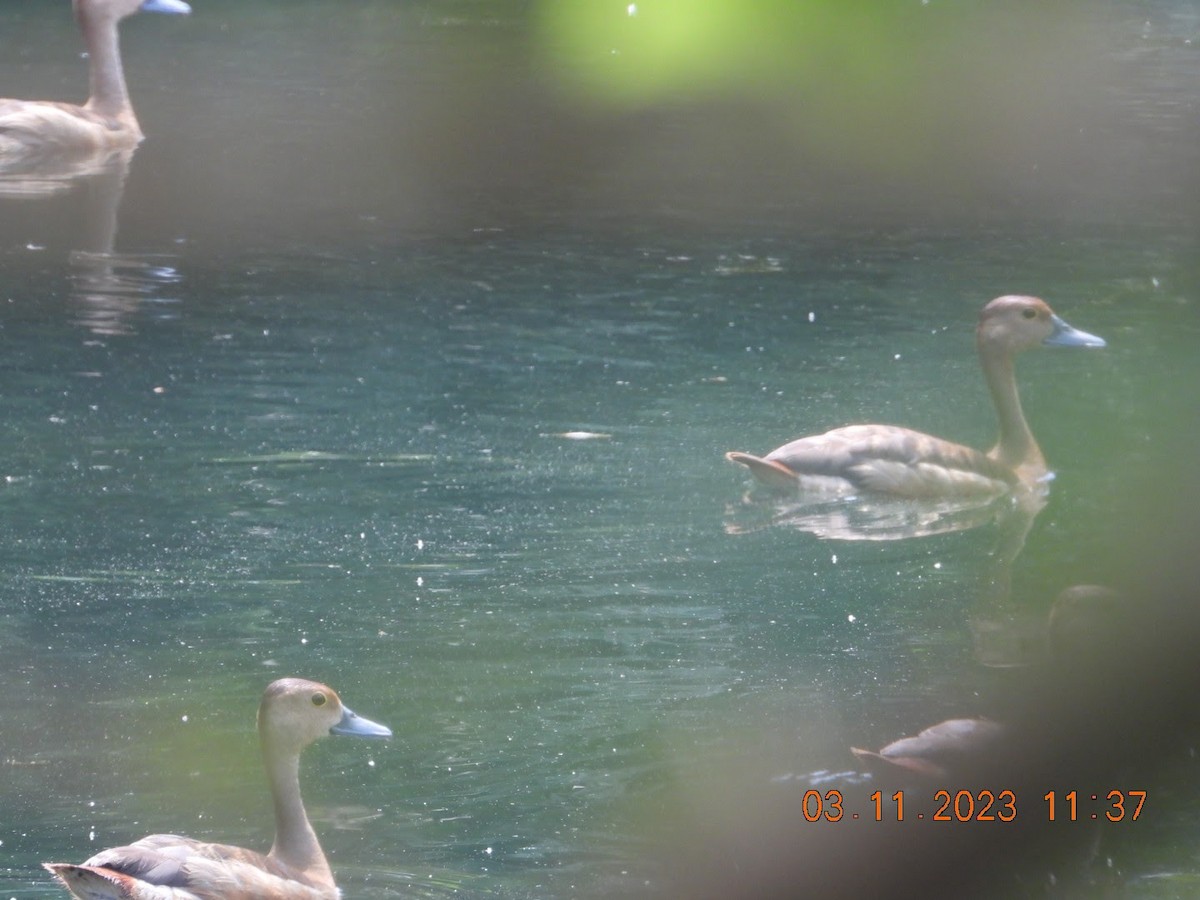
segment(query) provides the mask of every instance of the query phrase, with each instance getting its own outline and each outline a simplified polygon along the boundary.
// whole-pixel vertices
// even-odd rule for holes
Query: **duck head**
[[[324,684],[297,678],[284,678],[271,683],[265,690],[258,712],[258,727],[263,744],[276,751],[297,753],[309,744],[322,737],[333,734],[366,737],[389,737],[393,733],[387,727],[359,716],[343,704],[337,693]]]
[[[1040,298],[1029,296],[1007,295],[993,300],[982,309],[977,330],[977,340],[981,350],[1013,354],[1039,345],[1052,346],[1103,347],[1107,345],[1103,339],[1075,328],[1063,320]]]

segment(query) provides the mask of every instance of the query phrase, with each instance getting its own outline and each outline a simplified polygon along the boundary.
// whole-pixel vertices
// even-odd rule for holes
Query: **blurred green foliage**
[[[986,145],[1004,132],[1009,116],[1046,115],[1087,69],[1068,34],[1075,3],[1017,4],[942,3],[934,0],[604,0],[544,0],[536,7],[536,31],[540,49],[575,102],[601,111],[677,103],[748,100],[768,109],[773,122],[822,156],[850,157],[879,171],[912,166],[939,143]]]
[[[845,87],[887,87],[907,66],[904,60],[913,37],[914,14],[922,11],[919,1],[909,4],[828,0],[645,0],[633,4],[622,0],[582,3],[571,0],[546,0],[539,6],[541,34],[547,49],[577,85],[599,101],[625,104],[649,102],[683,94],[723,93],[825,80],[832,73],[844,80]]]

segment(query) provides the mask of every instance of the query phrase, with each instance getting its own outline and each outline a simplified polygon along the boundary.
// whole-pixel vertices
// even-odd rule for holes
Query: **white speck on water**
[[[418,550],[424,550],[424,543],[422,539],[418,539],[416,542],[416,546]]]
[[[815,322],[815,312],[810,311],[807,316],[808,322],[811,323]]]
[[[187,714],[185,714],[181,716],[181,721],[186,724],[189,720],[189,718]]]
[[[569,431],[543,436],[557,437],[565,439],[578,441],[610,439],[612,434],[584,431]]]
[[[852,624],[856,622],[856,616],[853,614],[849,614],[847,618],[847,621]]]
[[[638,11],[636,3],[630,3],[627,7],[627,15],[631,17],[636,16]]]
[[[838,560],[838,558],[836,554],[832,554],[834,555],[831,555],[831,563],[833,564],[837,564]]]

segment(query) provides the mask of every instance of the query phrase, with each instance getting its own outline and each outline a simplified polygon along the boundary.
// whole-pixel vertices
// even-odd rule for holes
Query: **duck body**
[[[119,50],[118,23],[127,16],[139,12],[187,14],[191,8],[181,0],[73,0],[76,17],[88,51],[90,90],[89,100],[82,106],[59,102],[0,99],[0,159],[38,154],[85,153],[134,147],[144,138],[128,95]]]
[[[0,99],[0,155],[22,155],[39,152],[90,152],[135,145],[142,137],[135,120],[132,124],[93,114],[83,107],[65,103]]]
[[[995,447],[985,452],[900,426],[877,424],[852,425],[790,442],[761,457],[737,451],[726,454],[727,459],[746,466],[760,483],[777,492],[881,493],[901,497],[995,496],[1021,488],[1032,488],[1048,476],[1047,466],[1021,410],[1013,368],[1015,354],[1038,345],[1055,346],[1104,347],[1104,340],[1073,328],[1051,311],[1048,305],[1036,297],[1006,296],[995,299],[984,307],[977,330],[977,349],[999,421],[1000,435]]]
[[[75,897],[91,900],[249,900],[256,898],[287,898],[291,900],[334,900],[341,895],[336,887],[280,864],[269,856],[235,846],[204,842],[177,835],[161,834],[146,837],[127,846],[105,850],[80,865],[54,864],[48,867]]]
[[[998,750],[1005,735],[1004,727],[987,719],[951,719],[926,728],[916,736],[902,738],[887,745],[877,752],[851,747],[851,752],[858,758],[879,771],[899,770],[925,777],[942,778]]]
[[[201,841],[172,834],[151,835],[126,846],[103,850],[81,864],[46,863],[46,867],[73,895],[81,900],[318,900],[337,900],[340,894],[327,861],[305,811],[299,789],[299,756],[305,746],[326,734],[388,738],[390,729],[352,713],[329,687],[315,682],[290,677],[273,682],[266,690],[259,713],[260,738],[275,809],[276,839],[267,855],[234,846]]]
[[[948,495],[997,495],[1011,489],[1017,482],[1016,474],[978,450],[900,426],[867,424],[841,427],[821,434],[793,440],[761,458],[738,452],[727,453],[727,459],[746,465],[760,482],[776,489],[842,493],[872,491],[906,497],[924,497]]]

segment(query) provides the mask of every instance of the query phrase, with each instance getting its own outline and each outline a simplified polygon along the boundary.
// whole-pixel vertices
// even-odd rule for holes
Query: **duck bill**
[[[140,12],[150,12],[187,15],[191,13],[191,7],[186,3],[181,0],[144,0],[139,9]]]
[[[1042,343],[1048,346],[1089,347],[1106,347],[1106,342],[1101,338],[1075,328],[1056,315],[1052,315],[1051,320],[1054,330]]]
[[[340,721],[330,729],[330,733],[334,735],[365,737],[392,737],[392,731],[387,727],[357,715],[350,708],[343,707],[343,715]]]

